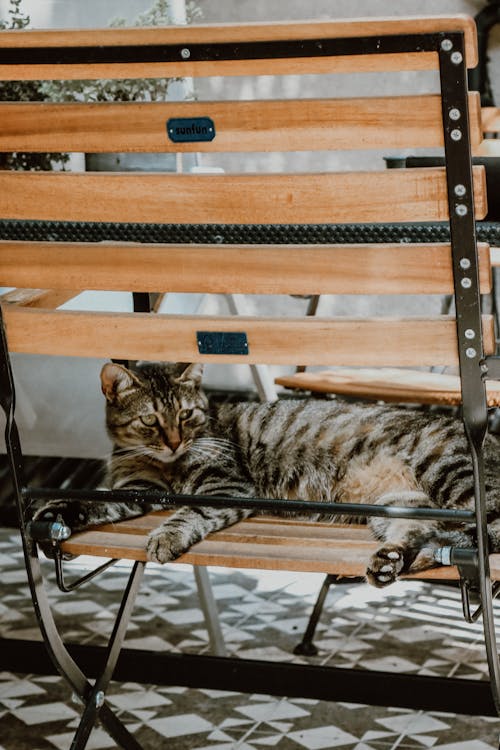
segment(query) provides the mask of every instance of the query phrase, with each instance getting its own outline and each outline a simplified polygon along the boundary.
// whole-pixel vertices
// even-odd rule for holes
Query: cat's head
[[[106,423],[111,439],[118,448],[136,450],[152,458],[167,464],[174,461],[188,450],[193,440],[203,433],[208,419],[207,410],[207,399],[201,388],[202,365],[145,363],[136,365],[133,371],[115,363],[107,363],[101,370],[101,386],[106,399]]]

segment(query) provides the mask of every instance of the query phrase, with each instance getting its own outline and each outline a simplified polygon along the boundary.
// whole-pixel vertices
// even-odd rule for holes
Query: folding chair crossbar
[[[316,60],[380,55],[437,53],[439,61],[446,168],[446,178],[453,263],[458,345],[463,401],[463,419],[470,446],[474,473],[475,511],[442,511],[423,508],[407,508],[259,499],[205,498],[198,496],[160,496],[163,506],[208,504],[236,505],[279,512],[286,505],[287,511],[365,516],[390,516],[396,518],[475,520],[477,528],[477,574],[493,700],[500,713],[500,673],[495,636],[489,564],[482,447],[487,427],[487,412],[484,380],[490,359],[485,359],[481,346],[481,318],[468,115],[466,48],[464,33],[443,31],[428,33],[388,33],[358,37],[287,39],[201,43],[197,41],[170,44],[96,45],[92,44],[70,47],[25,47],[0,49],[0,69],[25,65],[62,67],[78,63],[86,63],[97,67],[112,62],[165,63],[180,71],[209,62],[256,61],[277,58],[285,60],[308,58]],[[71,750],[84,748],[93,725],[98,716],[118,744],[129,750],[138,750],[139,746],[104,702],[104,695],[116,664],[144,568],[143,561],[134,564],[107,651],[106,663],[94,685],[90,684],[65,647],[56,629],[43,586],[36,546],[26,527],[27,513],[33,501],[48,498],[103,499],[102,491],[69,491],[26,488],[23,478],[23,460],[14,414],[14,387],[5,332],[0,318],[1,340],[0,382],[3,407],[7,416],[6,441],[19,516],[30,587],[40,627],[54,663],[85,704],[83,716]],[[105,495],[108,501],[138,500],[134,491],[115,490]],[[150,493],[146,499],[158,502],[158,493]]]

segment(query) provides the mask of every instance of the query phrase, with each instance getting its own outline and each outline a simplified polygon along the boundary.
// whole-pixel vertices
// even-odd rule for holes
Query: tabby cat
[[[299,498],[309,500],[448,508],[470,508],[473,503],[473,474],[462,423],[451,418],[396,407],[319,400],[282,400],[272,403],[229,403],[210,409],[201,385],[202,365],[140,364],[133,371],[112,362],[102,368],[101,382],[106,401],[107,430],[115,444],[109,466],[109,486],[116,488],[162,488],[167,492],[242,497]],[[424,570],[436,564],[432,555],[439,545],[471,546],[474,540],[467,526],[373,517],[367,522],[381,545],[368,563],[367,580],[379,588],[393,582],[401,572]],[[162,563],[173,560],[209,533],[228,526],[253,514],[249,509],[180,507],[165,523],[150,534],[146,547],[149,560]],[[74,531],[99,522],[111,522],[143,513],[143,507],[133,503],[86,503],[54,501],[40,512],[45,519],[58,512]],[[485,446],[486,480],[488,511],[500,517],[500,455],[496,438],[489,436]],[[489,529],[493,550],[500,550],[500,524],[494,520]],[[350,521],[348,517],[328,520]]]

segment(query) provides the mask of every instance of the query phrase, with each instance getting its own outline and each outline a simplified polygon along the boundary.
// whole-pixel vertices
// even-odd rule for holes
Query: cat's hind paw
[[[182,544],[179,538],[179,533],[177,529],[169,529],[165,527],[160,527],[149,533],[146,549],[148,561],[163,564],[175,560],[186,551],[186,546]]]
[[[368,582],[375,587],[382,588],[395,582],[404,565],[403,550],[401,546],[393,544],[386,544],[376,550],[369,563],[366,572],[366,577]]]

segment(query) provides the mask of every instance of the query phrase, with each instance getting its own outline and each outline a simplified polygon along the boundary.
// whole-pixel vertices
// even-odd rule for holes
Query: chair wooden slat
[[[464,16],[437,16],[431,19],[415,18],[383,18],[358,20],[295,22],[264,24],[258,23],[239,26],[230,24],[169,27],[140,29],[75,30],[25,31],[21,34],[14,31],[2,31],[1,46],[8,49],[24,48],[87,47],[97,45],[179,45],[179,62],[163,63],[136,63],[130,53],[129,62],[117,64],[99,63],[85,65],[62,63],[56,66],[51,64],[30,65],[28,61],[16,64],[0,64],[0,79],[30,80],[35,79],[116,78],[165,76],[256,75],[332,72],[436,69],[438,62],[436,53],[419,52],[402,55],[396,54],[307,58],[295,58],[287,60],[265,60],[198,62],[182,59],[180,51],[192,44],[199,44],[327,38],[377,37],[390,34],[410,34],[463,31],[465,37],[466,61],[469,68],[477,66],[477,46],[475,25],[471,18]]]
[[[490,107],[482,107],[481,113],[482,129],[484,133],[488,133],[495,134],[500,132],[500,108],[492,106]]]
[[[379,544],[371,537],[368,527],[355,525],[341,526],[319,522],[306,524],[290,522],[284,519],[258,517],[242,521],[229,528],[215,533],[193,547],[175,562],[214,566],[329,573],[350,576],[363,576],[369,559]],[[63,551],[80,555],[85,554],[139,560],[146,560],[146,534],[163,522],[168,513],[152,513],[145,517],[102,527],[77,534],[62,544]],[[419,578],[434,580],[455,580],[459,578],[455,567],[431,569],[418,574]],[[500,579],[500,555],[492,555],[490,559],[493,579]]]
[[[74,298],[80,292],[61,289],[40,289],[20,288],[5,293],[0,296],[0,303],[4,305],[15,305],[19,307],[54,309]]]
[[[117,291],[227,293],[254,294],[451,294],[453,290],[453,276],[450,245],[446,243],[433,244],[337,245],[192,245],[104,244],[0,241],[0,285],[62,289],[66,288]],[[479,244],[481,293],[491,292],[491,269],[488,245]],[[217,268],[217,274],[210,273],[213,268]]]
[[[75,356],[193,362],[292,364],[300,357],[300,364],[317,365],[386,366],[455,365],[458,361],[455,318],[446,316],[431,318],[379,318],[364,319],[307,317],[303,318],[266,318],[194,316],[38,310],[6,308],[4,313],[10,350],[18,352]],[[248,340],[248,354],[200,354],[197,342],[197,331],[234,333],[246,332]],[[484,353],[493,354],[495,346],[493,317],[487,314],[483,317]]]
[[[357,369],[345,368],[314,372],[303,372],[277,377],[274,382],[287,388],[305,390],[317,393],[334,393],[354,397],[381,400],[388,402],[456,406],[462,403],[459,375],[409,370],[401,370],[385,367],[380,369],[361,368]],[[500,407],[500,384],[496,381],[486,380],[487,401],[489,408]]]
[[[316,99],[210,102],[182,102],[160,103],[112,102],[90,103],[0,102],[0,150],[8,152],[15,151],[55,152],[63,151],[108,152],[216,152],[337,150],[347,148],[403,148],[443,146],[441,99],[436,95],[423,96],[340,99]],[[216,135],[212,141],[175,142],[168,137],[166,124],[170,118],[188,118],[209,116],[215,124]],[[476,146],[482,139],[479,95],[475,92],[469,94],[469,111],[472,144]]]
[[[205,223],[270,224],[368,222],[440,221],[449,218],[445,169],[440,167],[376,172],[287,174],[231,174],[201,175],[136,173],[132,174],[114,173],[0,172],[0,213],[4,218],[67,221]],[[476,218],[484,218],[486,210],[485,168],[474,166],[474,185]]]

